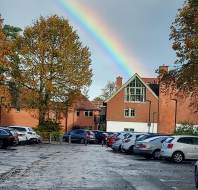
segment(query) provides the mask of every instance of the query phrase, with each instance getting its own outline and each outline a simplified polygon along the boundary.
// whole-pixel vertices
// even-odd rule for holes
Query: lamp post
[[[151,100],[147,100],[145,101],[149,102],[149,113],[148,126],[148,132],[150,132],[151,122]]]
[[[177,125],[176,127],[177,121],[177,107],[178,103],[177,99],[170,99],[174,101],[175,101],[175,117],[174,121],[175,121],[174,128],[174,132],[175,134],[176,130]]]
[[[2,111],[2,107],[3,99],[5,99],[4,95],[3,97],[2,95],[0,98],[0,127],[1,125],[1,121]]]

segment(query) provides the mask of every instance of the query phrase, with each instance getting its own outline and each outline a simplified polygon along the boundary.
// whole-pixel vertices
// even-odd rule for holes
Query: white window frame
[[[127,86],[126,88],[125,86],[125,97],[124,97],[126,102],[145,102],[146,98],[146,88],[142,82],[136,77],[135,79],[130,82]],[[137,80],[140,84],[141,82],[141,86],[138,86],[137,84]],[[140,98],[140,100],[137,100],[138,95]],[[140,92],[141,93],[137,93],[138,89]],[[133,86],[130,84],[134,83],[134,86]],[[142,96],[142,101],[141,99]]]
[[[84,111],[84,116],[87,117],[93,117],[93,111],[88,111]],[[86,116],[86,112],[88,113]]]
[[[131,108],[128,108],[124,109],[124,116],[127,118],[134,118],[136,115],[135,109]],[[125,113],[126,113],[127,110],[129,114],[128,113],[128,117]],[[133,114],[132,115],[132,113],[133,113]]]

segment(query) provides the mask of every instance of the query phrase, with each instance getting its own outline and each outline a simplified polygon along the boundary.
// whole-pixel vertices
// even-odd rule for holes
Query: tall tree
[[[196,0],[187,0],[182,8],[178,10],[178,12],[176,18],[171,27],[171,30],[170,39],[173,40],[173,49],[176,51],[177,59],[175,63],[176,65],[176,69],[171,73],[173,74],[179,88],[192,91],[192,89],[196,89],[197,91],[198,83],[198,1]]]
[[[114,82],[110,81],[108,81],[104,88],[102,90],[102,95],[101,93],[100,97],[102,100],[106,100],[111,97],[116,90],[116,87]]]
[[[178,10],[176,18],[171,27],[170,38],[173,42],[172,48],[176,51],[177,59],[175,63],[176,68],[167,75],[169,77],[165,77],[165,79],[171,79],[174,87],[178,92],[182,91],[183,94],[191,97],[191,105],[194,109],[195,113],[198,113],[198,0],[186,0],[182,8]]]
[[[6,56],[10,54],[11,54],[11,48],[12,50],[11,44],[6,38],[6,37],[3,31],[3,19],[1,18],[1,14],[0,16],[0,69],[1,81],[2,81],[4,77],[3,74],[5,72],[7,64],[8,64],[8,61]]]
[[[17,64],[10,64],[10,70],[13,71],[17,65],[17,72],[12,72],[12,78],[23,86],[23,93],[24,97],[23,101],[25,101],[26,105],[30,107],[38,108],[39,112],[39,122],[41,123],[45,121],[46,112],[51,109],[57,108],[57,104],[67,102],[69,93],[70,95],[72,91],[77,91],[91,84],[92,71],[90,67],[91,65],[90,53],[88,48],[83,46],[77,34],[69,24],[68,20],[61,18],[55,15],[46,18],[42,17],[35,21],[33,25],[26,28],[25,29],[22,36],[17,36],[15,43],[15,54],[18,60]],[[17,61],[14,58],[13,61]]]
[[[9,89],[10,100],[8,101],[10,102],[12,106],[16,107],[18,110],[20,107],[20,83],[17,83],[17,81],[15,81],[15,78],[16,74],[20,75],[20,71],[18,67],[19,65],[19,56],[17,53],[16,41],[19,36],[22,29],[18,27],[16,27],[9,25],[4,25],[3,27],[3,31],[7,39],[12,45],[12,51],[13,53],[7,56],[8,61],[9,59],[9,64],[12,64],[12,66],[10,65],[12,69],[13,70],[9,70],[10,77],[11,75],[9,82],[8,80],[6,85],[5,83],[5,88]]]

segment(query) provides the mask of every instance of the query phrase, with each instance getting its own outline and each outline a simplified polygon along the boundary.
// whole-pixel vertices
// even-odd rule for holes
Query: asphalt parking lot
[[[162,161],[146,160],[140,157],[111,152],[111,149],[97,145],[87,145],[89,146],[74,144],[70,145],[66,144],[58,145],[41,144],[39,145],[32,145],[15,147],[8,150],[0,150],[0,189],[12,190],[39,189],[43,190],[48,189],[55,190],[53,189],[86,190],[90,189],[97,190],[103,189],[118,190],[130,189],[133,190],[186,190],[191,190],[195,189],[193,174],[194,170],[194,162],[186,162],[182,164],[175,164]]]

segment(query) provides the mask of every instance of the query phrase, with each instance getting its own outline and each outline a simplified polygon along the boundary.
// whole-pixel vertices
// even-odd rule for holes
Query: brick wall
[[[124,102],[124,89],[122,89],[119,93],[115,95],[112,99],[107,102],[107,121],[116,121],[135,122],[141,122],[148,123],[149,119],[149,102],[137,103]],[[147,88],[146,90],[146,98],[151,101],[151,113],[150,111],[151,117],[151,122],[153,122],[153,112],[158,112],[158,100]],[[124,115],[124,109],[126,108],[131,108],[135,109],[136,116],[133,118],[126,118]],[[158,116],[159,115],[155,114],[154,122],[157,122],[158,120]]]

